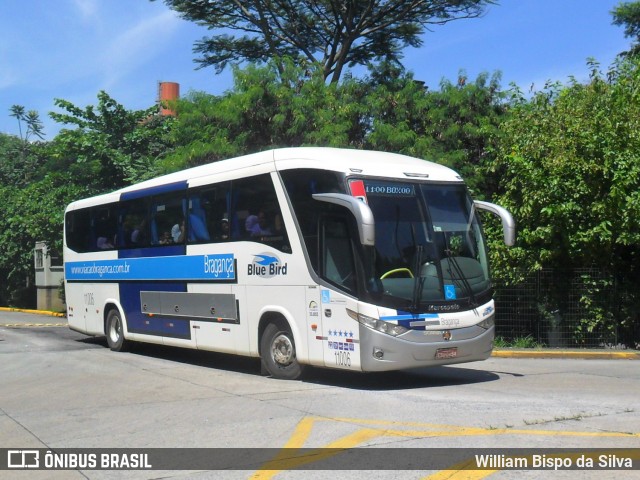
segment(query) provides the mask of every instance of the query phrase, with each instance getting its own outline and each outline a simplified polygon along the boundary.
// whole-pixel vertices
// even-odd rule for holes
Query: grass
[[[537,348],[539,349],[545,347],[545,344],[537,341],[530,335],[523,337],[519,337],[511,339],[507,339],[501,336],[497,336],[494,341],[494,346],[498,348]]]

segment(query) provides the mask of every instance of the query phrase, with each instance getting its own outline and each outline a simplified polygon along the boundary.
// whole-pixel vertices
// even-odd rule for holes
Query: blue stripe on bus
[[[65,263],[65,278],[69,281],[102,281],[106,282],[127,281],[232,281],[236,279],[234,254],[187,255],[128,258],[73,262]]]
[[[178,182],[137,190],[122,193],[120,197],[121,201],[131,200],[150,196],[179,191],[187,189],[187,182],[185,181]]]
[[[186,292],[186,283],[179,283],[164,282],[160,283],[120,283],[119,288],[121,304],[125,312],[128,332],[175,338],[191,339],[190,319],[181,319],[157,317],[153,317],[143,314],[141,306],[140,295],[140,291],[149,291]]]
[[[127,319],[127,327],[129,332],[134,333],[191,340],[191,335],[190,320],[186,319],[170,319],[154,317],[140,318],[139,315],[130,315]]]
[[[425,330],[425,326],[411,326],[412,322],[428,319],[437,319],[439,314],[414,314],[401,312],[397,312],[400,314],[396,315],[384,316],[380,317],[380,320],[394,322],[403,327],[415,330]]]
[[[203,256],[194,257],[185,257],[186,249],[184,245],[166,246],[118,250],[119,259],[108,261],[106,267],[124,270],[124,264],[129,265],[129,273],[134,268],[136,279],[128,275],[119,274],[120,278],[115,280],[138,280],[133,282],[121,281],[119,285],[120,301],[125,313],[128,331],[133,333],[185,339],[191,339],[190,321],[186,319],[168,319],[160,317],[151,317],[142,313],[140,291],[147,291],[187,292],[187,284],[185,277],[190,276],[187,265],[194,264],[199,257],[203,262]],[[92,264],[97,262],[77,262]],[[151,280],[147,283],[139,280]],[[196,260],[188,260],[195,257]],[[201,265],[200,271],[204,270]]]
[[[438,314],[401,314],[403,315],[381,316],[380,320],[388,321],[401,320],[408,320],[413,321],[430,318],[438,318]]]

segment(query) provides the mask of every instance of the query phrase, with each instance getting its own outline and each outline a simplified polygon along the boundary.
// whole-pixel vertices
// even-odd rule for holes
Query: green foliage
[[[152,167],[157,158],[166,152],[168,145],[166,137],[173,119],[159,117],[155,106],[145,110],[129,111],[103,91],[98,94],[98,105],[80,108],[65,100],[56,99],[55,105],[68,113],[51,112],[50,116],[59,123],[75,126],[75,129],[63,129],[56,137],[50,146],[50,169],[67,168],[76,181],[90,186],[96,191],[112,190],[147,178]]]
[[[622,56],[632,55],[638,55],[640,52],[640,2],[637,1],[621,3],[612,10],[613,24],[619,26],[624,26],[625,37],[633,39],[634,43],[632,45],[630,50],[622,53]]]
[[[40,162],[40,157],[37,152],[38,149],[36,145],[26,144],[18,137],[4,134],[0,134],[0,184],[5,185],[16,185],[22,186],[29,183],[38,167]]]
[[[86,188],[72,184],[63,172],[49,173],[43,180],[35,181],[23,188],[6,184],[0,188],[0,202],[3,206],[3,214],[0,218],[0,275],[4,280],[0,285],[0,304],[12,304],[16,295],[25,285],[33,284],[33,250],[36,241],[45,240],[49,247],[58,252],[62,251],[63,208],[71,201],[87,195]]]
[[[35,136],[41,141],[44,135],[42,123],[37,112],[32,110],[26,111],[24,106],[14,105],[10,109],[10,116],[15,117],[18,122],[19,137],[0,134],[0,182],[18,186],[26,185],[41,174],[40,169],[44,161],[43,142],[33,140]]]
[[[635,63],[625,62],[612,72],[612,82],[605,80],[594,64],[590,82],[585,85],[574,82],[567,87],[552,84],[529,100],[521,99],[514,106],[511,119],[503,124],[504,139],[500,146],[497,167],[503,168],[500,200],[517,216],[520,233],[520,247],[532,250],[538,262],[553,266],[596,265],[600,267],[612,267],[611,260],[623,251],[636,256],[634,245],[640,241],[640,230],[636,229],[640,211],[640,138],[638,134],[640,107],[637,96],[640,80]]]
[[[537,341],[530,335],[527,335],[523,337],[517,337],[512,339],[508,339],[497,335],[494,341],[494,346],[497,348],[513,348],[517,349],[526,348],[542,349],[545,345]]]
[[[42,131],[37,112],[25,112],[24,107],[14,106],[10,113],[19,120],[21,138],[0,134],[0,185],[0,201],[3,206],[3,214],[0,218],[0,277],[6,279],[0,288],[0,303],[14,303],[25,286],[33,283],[33,248],[36,241],[45,241],[50,248],[60,252],[62,248],[63,212],[67,204],[73,200],[120,187],[147,177],[155,160],[169,149],[166,137],[173,121],[157,117],[155,107],[140,111],[128,111],[104,92],[99,93],[97,107],[89,106],[83,109],[63,100],[56,100],[56,105],[67,113],[51,113],[53,119],[76,128],[62,130],[51,143],[28,141],[33,136],[40,137]]]
[[[234,69],[234,88],[220,97],[194,92],[177,103],[178,119],[170,136],[176,150],[158,163],[158,172],[165,172],[270,148],[309,145],[344,146],[362,146],[362,118],[364,114],[362,101],[366,88],[358,81],[349,79],[339,85],[325,85],[321,70],[311,65],[297,64],[287,58],[263,67],[251,66],[243,70]]]
[[[469,82],[462,71],[456,83],[443,80],[438,91],[428,91],[410,75],[401,75],[394,81],[381,84],[366,98],[367,107],[373,126],[367,137],[367,148],[399,152],[421,158],[429,159],[448,166],[460,173],[478,198],[490,197],[496,187],[496,179],[485,174],[485,170],[491,163],[493,146],[499,135],[499,127],[507,112],[499,83],[500,75],[496,72],[490,79],[486,73],[480,74],[474,82]]]
[[[329,0],[320,2],[280,0],[245,2],[241,6],[234,0],[211,2],[184,0],[165,0],[166,4],[186,19],[208,28],[216,34],[195,43],[194,51],[202,56],[196,60],[202,66],[214,66],[219,74],[229,63],[239,62],[262,63],[285,57],[320,65],[323,79],[331,78],[332,83],[339,82],[346,66],[363,65],[384,61],[399,63],[402,57],[401,51],[408,46],[419,47],[423,42],[422,37],[429,25],[446,23],[457,19],[479,17],[493,0],[435,0],[421,1],[387,0],[375,2]]]
[[[586,315],[583,316],[575,327],[573,332],[574,338],[578,344],[582,344],[585,338],[600,328],[603,338],[612,338],[615,334],[615,327],[616,323],[611,306],[611,299],[608,293],[612,291],[613,281],[611,278],[594,278],[588,274],[583,274],[581,279],[585,288],[585,292],[580,297],[579,302]]]
[[[455,85],[444,81],[439,91],[430,92],[410,74],[387,64],[371,70],[369,77],[360,81],[347,76],[339,83],[326,85],[320,68],[286,59],[282,59],[262,67],[254,66],[234,71],[234,87],[220,97],[194,92],[177,103],[178,119],[170,135],[175,151],[159,162],[157,174],[268,148],[314,145],[373,149],[403,153],[447,164],[455,169],[468,171],[470,185],[480,191],[487,190],[489,183],[483,183],[480,167],[490,159],[491,145],[498,133],[498,125],[506,112],[499,87],[499,75],[494,75],[489,82],[485,73],[472,83],[460,81]]]
[[[601,73],[597,64],[592,61],[590,82],[583,84],[573,81],[567,86],[552,83],[529,99],[516,94],[510,118],[502,126],[503,137],[498,148],[498,158],[492,170],[501,174],[499,195],[494,199],[514,213],[518,226],[519,238],[517,248],[500,251],[500,257],[493,256],[494,266],[500,275],[508,278],[510,265],[518,264],[526,270],[535,270],[544,266],[554,268],[559,272],[592,266],[604,271],[615,272],[620,282],[639,286],[640,202],[640,61],[629,59],[613,66],[606,76]],[[610,315],[599,315],[595,309],[594,317],[587,321],[586,330],[611,323]]]
[[[44,134],[43,125],[39,117],[39,113],[35,110],[25,111],[24,107],[20,105],[14,105],[10,108],[11,114],[9,114],[18,120],[20,137],[25,143],[28,142],[31,137],[35,136],[42,140]],[[25,130],[24,137],[22,130],[23,122],[26,128]]]

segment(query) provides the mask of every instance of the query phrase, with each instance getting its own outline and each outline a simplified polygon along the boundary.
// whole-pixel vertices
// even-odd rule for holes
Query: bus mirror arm
[[[312,197],[316,200],[324,202],[331,203],[341,206],[347,209],[352,213],[356,220],[361,244],[367,246],[375,246],[375,223],[372,211],[366,203],[352,196],[338,193],[325,193],[323,194],[313,194]]]
[[[474,203],[477,208],[490,212],[497,216],[501,219],[504,236],[504,243],[508,246],[512,246],[515,244],[516,230],[515,220],[511,214],[504,208],[495,204],[483,201],[475,200]]]

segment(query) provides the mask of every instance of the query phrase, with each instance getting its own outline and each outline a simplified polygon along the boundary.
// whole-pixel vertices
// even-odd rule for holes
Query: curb
[[[597,351],[587,350],[583,351],[579,350],[552,350],[522,349],[518,350],[504,349],[494,349],[491,357],[508,358],[547,358],[570,359],[607,359],[630,360],[640,360],[640,352],[634,351]]]
[[[49,311],[38,310],[26,309],[7,307],[0,307],[0,311],[11,312],[16,312],[45,315],[56,317],[66,317],[66,314],[64,313]]]

